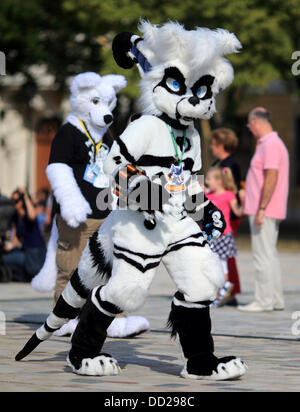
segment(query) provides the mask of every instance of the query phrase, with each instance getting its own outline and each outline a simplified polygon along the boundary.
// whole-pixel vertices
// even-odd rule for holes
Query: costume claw
[[[80,375],[93,376],[114,376],[119,374],[120,369],[117,360],[111,357],[103,355],[101,355],[94,358],[83,359],[80,368],[76,369],[74,365],[73,365],[68,356],[67,361],[68,365],[71,367],[73,372]]]

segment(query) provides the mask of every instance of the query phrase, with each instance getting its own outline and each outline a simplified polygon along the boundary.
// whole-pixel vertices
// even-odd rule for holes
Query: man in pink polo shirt
[[[239,310],[247,312],[258,312],[284,309],[284,301],[282,289],[280,268],[277,249],[277,244],[280,221],[286,218],[289,181],[289,157],[288,152],[284,144],[272,127],[270,114],[266,109],[258,107],[250,112],[248,118],[248,127],[257,141],[256,150],[251,162],[246,181],[245,214],[249,215],[252,248],[254,264],[256,272],[255,283],[255,301],[245,306],[238,306]]]

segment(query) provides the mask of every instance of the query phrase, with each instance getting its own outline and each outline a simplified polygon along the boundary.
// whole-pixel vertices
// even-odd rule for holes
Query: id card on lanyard
[[[92,143],[94,150],[94,155],[93,164],[89,164],[87,165],[84,173],[83,180],[87,181],[89,183],[94,184],[95,181],[100,171],[99,167],[96,164],[96,157],[102,144],[102,140],[96,144],[96,143],[90,134],[85,124],[81,119],[80,123],[86,135]]]
[[[174,194],[186,191],[186,188],[184,182],[183,170],[184,162],[182,161],[184,156],[186,140],[186,133],[184,130],[184,136],[183,147],[181,153],[181,157],[179,156],[178,151],[177,144],[174,133],[169,125],[167,125],[169,130],[173,145],[175,152],[175,156],[179,165],[172,164],[170,170],[168,174],[168,182],[165,186],[165,188],[170,194]]]
[[[99,168],[96,166],[95,166],[88,164],[86,167],[85,172],[83,178],[83,180],[87,181],[89,183],[94,184],[95,180],[99,173]]]

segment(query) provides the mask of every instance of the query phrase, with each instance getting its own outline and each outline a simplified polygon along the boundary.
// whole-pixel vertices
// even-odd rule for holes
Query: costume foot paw
[[[107,336],[113,338],[127,338],[136,336],[141,334],[150,329],[150,325],[147,319],[143,317],[139,316],[129,316],[127,317],[119,318],[115,318],[109,327],[107,331]]]
[[[237,379],[244,375],[245,374],[247,369],[247,365],[239,358],[236,358],[226,363],[220,362],[217,367],[217,372],[213,371],[212,378],[212,379],[217,380],[228,380]]]
[[[246,364],[239,358],[221,358],[216,366],[212,371],[210,375],[195,374],[195,370],[192,371],[194,372],[189,374],[188,365],[185,366],[181,373],[181,377],[192,379],[199,379],[199,380],[203,379],[219,381],[220,380],[230,380],[237,379],[244,375],[248,368]]]
[[[88,358],[82,359],[81,363],[77,369],[71,362],[69,356],[67,358],[67,364],[71,367],[73,372],[80,375],[93,376],[111,376],[118,375],[120,369],[117,360],[113,358],[109,355],[104,354],[100,355],[94,358]]]

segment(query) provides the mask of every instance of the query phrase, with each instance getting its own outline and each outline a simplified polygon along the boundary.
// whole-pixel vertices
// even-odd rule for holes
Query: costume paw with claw
[[[226,227],[226,224],[223,213],[211,202],[207,201],[208,203],[204,210],[203,227],[202,231],[204,235],[208,241],[215,242],[223,233]]]
[[[79,365],[74,365],[68,355],[67,360],[68,366],[70,366],[73,372],[79,375],[94,376],[114,376],[119,374],[120,369],[117,360],[113,358],[107,354],[99,354],[99,356],[92,358],[86,358],[82,359]]]
[[[62,218],[66,221],[69,226],[74,228],[78,227],[81,223],[84,223],[87,219],[88,215],[92,213],[91,207],[90,206],[88,202],[82,197],[82,199],[77,199],[76,206],[76,208],[70,207],[69,203],[65,203],[61,204],[61,214]]]
[[[60,206],[60,212],[62,217],[70,227],[76,228],[82,223],[86,221],[88,215],[92,213],[91,207],[81,192],[74,175],[72,168],[64,163],[52,163],[47,166],[46,173],[49,181],[52,187],[54,196],[57,202]]]
[[[184,202],[185,198],[181,195],[177,196],[177,195],[170,197],[168,203],[167,203],[163,205],[163,209],[164,215],[170,216],[174,218],[179,221],[180,220],[185,216],[186,216],[186,213],[184,207]]]
[[[238,379],[245,374],[248,368],[246,364],[239,358],[231,357],[217,359],[216,357],[216,362],[215,366],[212,366],[209,372],[209,366],[203,369],[201,363],[198,368],[194,363],[192,359],[187,361],[185,366],[180,375],[184,378],[201,380],[204,379],[217,381]],[[197,373],[197,369],[198,369],[200,373]]]

